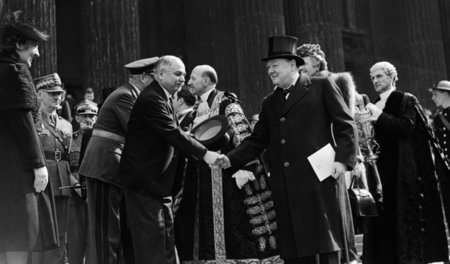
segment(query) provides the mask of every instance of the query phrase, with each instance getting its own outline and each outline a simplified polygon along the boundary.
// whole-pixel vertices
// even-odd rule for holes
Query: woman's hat
[[[229,123],[227,118],[223,115],[217,115],[206,120],[201,123],[194,128],[191,132],[194,136],[195,139],[201,143],[210,150],[216,151],[220,149],[229,142],[230,138],[227,132],[229,128]]]
[[[268,56],[261,60],[266,62],[273,59],[283,58],[286,59],[293,59],[297,62],[297,66],[304,65],[304,60],[296,54],[297,47],[297,43],[298,39],[292,36],[274,36],[269,38],[269,47]]]

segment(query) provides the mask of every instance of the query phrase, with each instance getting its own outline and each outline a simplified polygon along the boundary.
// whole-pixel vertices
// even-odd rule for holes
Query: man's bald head
[[[208,65],[198,65],[192,70],[188,84],[190,86],[191,92],[195,95],[200,96],[206,92],[216,87],[218,80],[217,74],[214,68]]]
[[[206,77],[209,78],[210,82],[213,84],[217,84],[218,80],[217,74],[214,68],[209,65],[199,65],[194,68],[195,71],[197,69],[202,76],[202,77]]]

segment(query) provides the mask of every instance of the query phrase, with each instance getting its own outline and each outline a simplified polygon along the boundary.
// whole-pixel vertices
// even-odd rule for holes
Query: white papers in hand
[[[317,151],[311,155],[307,158],[317,176],[320,182],[321,181],[332,175],[333,165],[335,158],[335,152],[333,148],[329,142],[328,144]]]

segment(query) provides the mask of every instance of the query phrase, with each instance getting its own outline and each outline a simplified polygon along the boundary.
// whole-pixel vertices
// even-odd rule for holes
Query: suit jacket
[[[151,194],[164,197],[170,195],[175,176],[176,164],[176,154],[175,149],[185,152],[188,156],[194,156],[200,159],[205,155],[207,149],[184,132],[178,126],[174,116],[173,109],[169,102],[162,88],[157,82],[153,82],[141,93],[136,102],[131,113],[128,125],[128,130],[125,141],[126,141],[120,165],[120,170],[124,185],[145,194]]]
[[[268,154],[267,161],[271,169],[271,184],[277,215],[280,254],[282,258],[295,258],[339,250],[342,248],[342,234],[340,216],[337,195],[337,182],[334,178],[330,177],[320,182],[306,158],[330,142],[333,146],[333,138],[330,126],[333,122],[335,140],[337,145],[335,160],[344,163],[349,167],[353,167],[356,155],[355,134],[355,125],[348,109],[336,85],[328,79],[321,77],[308,80],[305,76],[295,84],[288,98],[285,103],[281,91],[277,89],[265,98],[262,103],[262,109],[252,135],[248,137],[234,150],[227,154],[233,167],[239,168],[262,152],[266,147]]]
[[[111,139],[93,136],[86,149],[83,160],[80,166],[79,173],[81,175],[99,180],[119,186],[123,185],[119,176],[119,158],[118,153],[123,149],[123,142],[119,142]],[[94,129],[99,129],[114,133],[121,136],[125,136],[128,122],[131,110],[138,96],[131,84],[127,83],[119,87],[107,97],[100,110]]]

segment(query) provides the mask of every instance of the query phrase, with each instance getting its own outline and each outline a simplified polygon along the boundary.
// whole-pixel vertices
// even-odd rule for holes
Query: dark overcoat
[[[54,248],[58,245],[58,235],[51,184],[50,182],[42,193],[36,193],[34,189],[34,174],[33,169],[45,166],[45,157],[40,144],[35,124],[38,120],[39,106],[33,80],[27,66],[14,57],[0,55],[0,145],[2,149],[0,155],[0,252],[13,251],[35,251],[48,250]]]
[[[175,118],[172,106],[168,103],[168,99],[159,83],[155,81],[150,84],[139,96],[131,112],[126,138],[126,142],[120,164],[120,172],[124,186],[131,188],[146,195],[152,195],[158,197],[170,196],[175,178],[176,172],[177,150],[181,151],[188,155],[201,159],[205,154],[207,149],[179,128]]]
[[[263,100],[262,109],[252,135],[248,137],[235,150],[228,154],[233,167],[240,167],[267,148],[268,156],[267,161],[271,169],[272,189],[277,215],[280,254],[282,258],[296,258],[340,250],[343,246],[342,232],[337,188],[343,179],[336,180],[330,177],[320,182],[306,158],[329,143],[333,145],[333,137],[330,127],[333,122],[336,154],[335,160],[344,163],[350,168],[354,165],[356,149],[355,140],[355,126],[349,110],[335,84],[325,77],[313,78],[309,81],[304,78],[296,83],[285,103],[281,91],[277,89]]]

